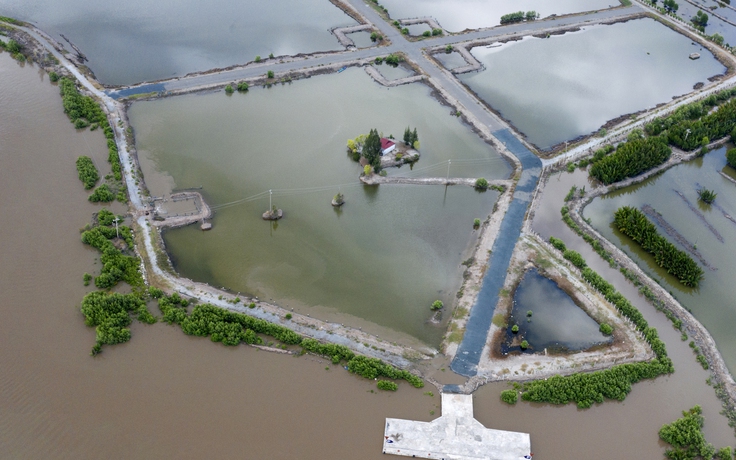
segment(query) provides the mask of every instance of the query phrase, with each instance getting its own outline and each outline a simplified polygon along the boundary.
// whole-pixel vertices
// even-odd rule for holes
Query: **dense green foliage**
[[[349,371],[370,379],[381,377],[406,380],[415,387],[420,388],[425,385],[420,378],[406,371],[398,369],[378,359],[357,355],[345,346],[328,343],[324,344],[313,339],[305,338],[285,327],[239,313],[231,312],[209,304],[196,305],[190,315],[187,313],[185,301],[175,294],[171,296],[160,296],[159,305],[164,321],[170,324],[178,324],[186,334],[198,336],[209,336],[212,341],[232,346],[242,343],[262,343],[262,339],[257,334],[268,335],[287,345],[300,345],[303,350],[328,357],[336,364],[345,361]]]
[[[76,161],[76,167],[78,172],[78,176],[84,185],[85,190],[93,187],[99,179],[99,175],[98,171],[90,157],[86,156],[80,156]]]
[[[243,92],[248,91],[249,87],[248,83],[244,81],[237,83],[237,89],[239,92]]]
[[[430,308],[432,310],[439,310],[443,308],[444,306],[443,302],[439,300],[435,300],[432,304]]]
[[[590,175],[607,185],[639,174],[663,163],[671,156],[671,150],[661,138],[657,137],[642,139],[634,139],[619,146],[616,152],[594,163],[590,170]]]
[[[231,94],[235,91],[234,90],[232,86],[233,85],[228,84],[227,86],[226,84],[225,90],[226,94]]]
[[[714,202],[718,194],[711,190],[703,188],[697,191],[699,199],[705,203],[710,204]]]
[[[565,404],[575,401],[580,408],[588,408],[595,402],[602,403],[605,398],[623,400],[631,390],[631,385],[643,379],[649,379],[674,371],[672,363],[667,354],[664,342],[659,339],[656,329],[650,327],[640,312],[622,295],[616,291],[614,287],[589,267],[582,269],[583,278],[617,308],[620,313],[629,319],[642,334],[656,355],[656,359],[649,362],[622,364],[609,369],[590,373],[582,373],[564,377],[558,375],[546,380],[534,381],[523,384],[522,399],[535,402],[547,402],[555,404]]]
[[[92,123],[97,123],[101,125],[106,125],[107,121],[106,116],[97,103],[92,97],[81,95],[77,89],[74,81],[66,77],[59,79],[59,85],[61,93],[64,110],[74,124],[79,120],[83,120],[88,125]]]
[[[588,265],[582,255],[573,250],[567,249],[563,251],[563,257],[572,263],[573,265],[582,270]]]
[[[698,10],[695,15],[691,20],[692,24],[697,28],[702,31],[704,30],[708,23],[709,17],[704,11]]]
[[[506,24],[524,21],[531,21],[535,20],[540,16],[537,12],[532,10],[525,13],[524,11],[519,11],[503,15],[500,20],[500,24]]]
[[[386,64],[396,67],[404,60],[401,56],[392,53],[387,56],[384,60],[385,60]],[[407,32],[408,34],[408,30],[407,28]]]
[[[416,128],[415,127],[413,131],[408,127],[404,130],[403,139],[405,145],[412,145],[419,140]]]
[[[601,323],[599,329],[599,331],[605,335],[612,335],[613,331],[613,327],[606,323]]]
[[[702,146],[702,138],[719,139],[730,134],[736,126],[736,100],[731,99],[736,95],[736,87],[711,95],[703,100],[679,108],[669,116],[656,119],[645,126],[646,133],[651,136],[663,135],[669,143],[687,151],[690,151]],[[717,111],[710,110],[718,105]]]
[[[732,149],[729,149],[726,153],[726,158],[728,165],[732,167],[732,168],[736,168],[736,148]]]
[[[100,275],[96,277],[94,281],[96,286],[101,289],[108,289],[113,287],[120,281],[124,281],[135,287],[142,287],[143,281],[140,271],[140,258],[125,255],[110,240],[116,237],[116,230],[110,227],[98,226],[82,233],[82,242],[98,249],[102,254],[100,259],[103,265]],[[120,225],[117,230],[130,248],[133,243],[132,232],[128,226]]]
[[[474,184],[474,188],[477,190],[487,190],[488,186],[489,186],[488,181],[484,178],[478,178]]]
[[[672,459],[681,460],[701,458],[708,460],[712,458],[715,453],[714,447],[706,441],[702,431],[704,420],[700,406],[695,406],[687,411],[683,411],[683,417],[669,424],[663,425],[659,432],[659,437],[664,441],[670,444],[674,448],[666,450],[665,454],[667,458]]]
[[[131,322],[130,313],[136,314],[139,321],[151,324],[157,321],[147,309],[144,301],[136,294],[107,293],[100,291],[95,291],[86,295],[83,300],[81,310],[85,318],[85,324],[91,327],[96,326],[96,343],[92,351],[93,355],[99,353],[103,344],[115,344],[129,341],[131,336],[130,331],[127,327]]]
[[[51,82],[59,82],[57,81],[61,78],[60,77],[56,72],[52,71],[49,74],[49,78]]]
[[[94,191],[87,199],[91,202],[102,202],[106,203],[114,201],[115,197],[114,193],[112,191],[107,184],[103,184],[96,189]]]
[[[515,404],[518,400],[518,393],[516,390],[510,389],[509,390],[505,390],[501,392],[501,400],[506,403],[511,405]]]
[[[599,241],[586,233],[573,221],[569,214],[569,209],[566,205],[561,208],[562,219],[574,232],[580,236],[593,247],[593,248],[601,257],[612,265],[615,263],[610,253],[608,253]]]
[[[380,162],[381,144],[380,137],[376,129],[371,129],[363,145],[361,154],[369,163],[372,167],[380,166]]]
[[[644,214],[636,208],[626,206],[618,209],[614,215],[614,224],[618,230],[640,244],[643,249],[653,255],[656,263],[678,279],[683,284],[690,287],[697,287],[703,276],[703,271],[688,254],[680,250],[657,232],[656,226],[650,222]]]
[[[566,250],[566,246],[564,242],[562,240],[552,236],[549,239],[550,244],[555,248],[560,251],[564,253]]]
[[[398,387],[398,386],[395,382],[384,380],[379,380],[377,383],[377,388],[381,390],[388,391],[397,391]]]

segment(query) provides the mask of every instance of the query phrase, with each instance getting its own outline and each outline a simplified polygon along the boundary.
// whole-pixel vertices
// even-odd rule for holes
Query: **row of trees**
[[[139,296],[135,294],[108,293],[100,291],[95,291],[87,294],[83,300],[81,310],[85,318],[85,324],[90,327],[96,327],[96,343],[92,350],[93,355],[100,353],[102,345],[110,345],[130,341],[131,334],[127,327],[131,322],[131,314],[135,314],[138,320],[148,324],[156,323],[156,318],[147,310],[145,301]]]
[[[86,156],[80,156],[76,161],[76,166],[78,173],[79,180],[84,184],[84,188],[87,190],[93,187],[99,179],[99,175],[98,171],[90,157]]]
[[[674,368],[671,361],[667,356],[665,344],[658,336],[656,329],[650,327],[640,312],[608,282],[587,266],[582,271],[583,278],[617,308],[620,313],[632,321],[637,330],[641,331],[657,358],[649,362],[621,364],[610,369],[588,373],[581,373],[563,377],[558,375],[545,380],[527,382],[522,385],[522,399],[534,402],[546,402],[556,404],[565,404],[575,401],[580,408],[588,408],[594,403],[600,403],[607,399],[623,400],[631,390],[631,385],[643,379],[648,379],[673,372]],[[550,241],[559,251],[567,251],[563,241],[552,237]]]
[[[349,371],[370,379],[381,377],[396,379],[404,379],[417,388],[423,387],[424,383],[419,377],[386,363],[379,359],[356,355],[353,351],[342,345],[320,343],[316,340],[305,338],[285,327],[243,314],[231,312],[209,304],[197,305],[189,315],[185,309],[186,303],[177,294],[170,296],[160,296],[159,307],[163,315],[163,320],[170,324],[178,324],[187,335],[209,336],[212,341],[234,346],[243,343],[262,343],[262,339],[257,334],[268,335],[287,345],[300,345],[303,350],[330,358],[335,365],[345,361]]]
[[[501,16],[500,23],[502,24],[506,24],[525,21],[532,21],[538,19],[540,15],[535,11],[531,10],[526,12],[522,11],[518,11]]]
[[[697,287],[703,276],[703,271],[691,257],[659,234],[655,225],[651,223],[643,213],[634,207],[625,206],[618,209],[614,214],[614,224],[619,231],[633,239],[646,251],[653,255],[656,263],[678,279],[684,286]]]
[[[590,175],[607,185],[639,174],[663,163],[668,160],[671,154],[671,150],[663,139],[659,137],[652,137],[648,138],[638,138],[630,140],[618,147],[615,152],[594,163],[590,170]]]
[[[107,123],[106,116],[95,100],[91,97],[80,94],[76,87],[75,82],[67,77],[60,78],[59,84],[64,110],[76,127],[80,128],[84,128],[93,123],[97,123],[99,125],[103,125]]]

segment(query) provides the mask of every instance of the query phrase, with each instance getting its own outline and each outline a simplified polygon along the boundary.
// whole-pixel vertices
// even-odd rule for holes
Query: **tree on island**
[[[415,127],[413,131],[408,127],[407,127],[404,133],[403,138],[405,145],[413,146],[418,140],[418,136],[416,128]]]
[[[380,165],[381,142],[380,137],[376,129],[372,129],[366,139],[362,149],[362,156],[368,161],[370,165],[375,167]]]

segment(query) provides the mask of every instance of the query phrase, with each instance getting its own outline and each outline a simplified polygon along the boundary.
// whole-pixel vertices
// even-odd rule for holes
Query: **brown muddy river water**
[[[396,394],[371,394],[374,385],[313,357],[296,358],[262,352],[246,347],[227,348],[203,339],[189,337],[169,326],[133,324],[131,343],[109,347],[97,359],[88,356],[95,332],[85,326],[78,306],[87,289],[82,284],[82,273],[98,271],[97,253],[81,244],[78,231],[100,207],[88,203],[73,164],[77,156],[91,153],[100,169],[105,167],[106,147],[101,133],[76,132],[63,114],[58,90],[32,66],[21,67],[4,54],[0,54],[0,259],[0,290],[3,294],[0,327],[0,458],[19,459],[180,458],[379,459],[385,416],[429,420],[439,415],[439,398],[435,389],[415,390],[403,385]],[[708,440],[719,446],[733,443],[733,435],[721,416],[712,390],[703,383],[707,375],[662,316],[639,305],[666,341],[678,372],[672,376],[638,384],[624,403],[608,403],[586,410],[523,403],[511,408],[502,404],[497,396],[505,384],[488,385],[475,392],[476,417],[489,427],[530,432],[536,459],[581,459],[662,458],[663,448],[656,436],[660,426],[677,418],[681,410],[696,404],[703,405]],[[570,246],[583,253],[596,270],[605,271],[571,236],[558,233]],[[549,195],[555,213],[568,185]],[[422,394],[434,390],[434,398]],[[635,300],[630,288],[625,294]]]

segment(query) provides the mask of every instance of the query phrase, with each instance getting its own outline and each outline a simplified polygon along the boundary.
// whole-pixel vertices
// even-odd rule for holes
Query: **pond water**
[[[402,64],[395,67],[384,63],[385,64],[376,65],[375,68],[389,81],[403,78],[411,76],[416,73],[413,69],[406,65]],[[401,134],[403,137],[403,130]]]
[[[406,27],[409,31],[409,35],[414,36],[420,36],[426,31],[430,31],[431,33],[431,28],[425,23],[418,23],[420,24],[415,24],[407,26]]]
[[[668,102],[674,96],[689,93],[697,82],[707,83],[707,78],[724,72],[726,68],[704,49],[698,61],[687,58],[693,50],[690,40],[651,19],[642,19],[611,25],[592,26],[579,32],[542,39],[531,37],[495,48],[477,47],[472,49],[472,54],[486,66],[484,71],[458,77],[520,131],[535,145],[546,150],[561,142],[595,132],[610,119]]]
[[[558,15],[603,9],[620,4],[617,0],[562,0],[551,2],[536,0],[502,0],[491,2],[480,0],[381,0],[381,4],[387,8],[392,19],[397,19],[430,16],[438,20],[443,28],[451,32],[457,32],[467,29],[476,29],[498,26],[502,15],[522,10],[526,11],[535,10],[543,17],[554,14]]]
[[[585,210],[585,216],[590,218],[595,228],[634,259],[642,268],[675,296],[712,334],[731,372],[736,371],[736,339],[731,327],[736,321],[736,309],[734,285],[735,256],[736,252],[730,242],[736,240],[736,224],[726,216],[736,216],[736,185],[721,176],[718,171],[731,168],[725,165],[725,147],[709,153],[704,157],[672,168],[638,185],[625,188],[594,200]],[[621,234],[612,225],[614,211],[624,205],[639,207],[649,204],[692,245],[715,270],[704,267],[704,277],[698,289],[686,288],[654,263],[653,257],[641,250],[637,243]],[[706,205],[698,200],[697,190],[699,186],[714,190],[718,195],[713,205]],[[681,192],[723,238],[722,243],[676,192]],[[673,241],[660,227],[660,234]]]
[[[502,344],[502,352],[521,351],[519,344],[522,339],[529,343],[528,353],[541,353],[547,350],[551,352],[565,352],[585,350],[593,346],[611,342],[612,338],[604,335],[599,330],[599,324],[577,305],[570,296],[561,289],[554,281],[539,274],[535,268],[525,273],[514,294],[512,311],[508,321],[507,341]],[[515,324],[520,328],[516,334],[511,330]]]
[[[31,22],[65,44],[58,34],[63,34],[83,51],[89,60],[88,65],[104,85],[122,85],[183,75],[192,72],[245,63],[259,55],[264,58],[270,54],[283,55],[343,49],[329,30],[333,27],[356,25],[355,21],[327,0],[275,0],[271,2],[219,0],[204,3],[194,0],[168,0],[158,1],[134,0],[123,3],[74,0],[60,2],[49,0],[0,0],[0,14]]]
[[[366,48],[371,47],[377,44],[371,40],[371,32],[360,31],[362,32],[355,32],[347,35],[347,37],[351,39],[354,43],[357,48]]]
[[[206,199],[217,208],[213,231],[204,233],[194,226],[165,233],[166,243],[178,270],[184,276],[268,299],[295,310],[353,325],[361,324],[358,317],[438,345],[443,329],[426,323],[431,315],[429,307],[436,298],[452,306],[462,273],[460,265],[477,237],[472,227],[473,218],[484,219],[492,210],[498,192],[478,193],[468,187],[394,186],[363,187],[357,180],[362,168],[346,155],[346,140],[372,128],[401,137],[406,126],[417,127],[423,155],[412,172],[407,165],[393,174],[445,175],[452,158],[452,176],[482,174],[489,178],[506,178],[511,170],[504,160],[429,95],[429,88],[419,84],[387,89],[374,82],[362,69],[352,68],[341,73],[317,77],[267,89],[258,88],[230,97],[221,92],[134,103],[129,112],[147,184],[153,195],[160,196],[172,189],[203,185]],[[263,221],[260,216],[269,206],[269,189],[274,189],[273,203],[284,210],[285,218],[274,225]],[[345,195],[346,205],[335,210],[329,203],[338,190]]]
[[[709,17],[708,22],[705,28],[705,34],[710,35],[717,33],[724,37],[724,43],[732,44],[736,43],[736,27],[733,26],[715,17],[708,11],[705,12]],[[720,16],[724,17],[732,22],[736,23],[736,11],[726,7],[719,7],[716,1],[709,0],[705,1],[701,0],[694,0],[698,3],[710,10],[710,7],[716,6],[714,12]],[[676,14],[688,23],[701,10],[695,6],[685,1],[678,3],[679,7]]]
[[[458,52],[454,52],[450,53],[441,52],[431,55],[436,59],[446,68],[450,70],[467,65],[467,63],[463,57]]]

